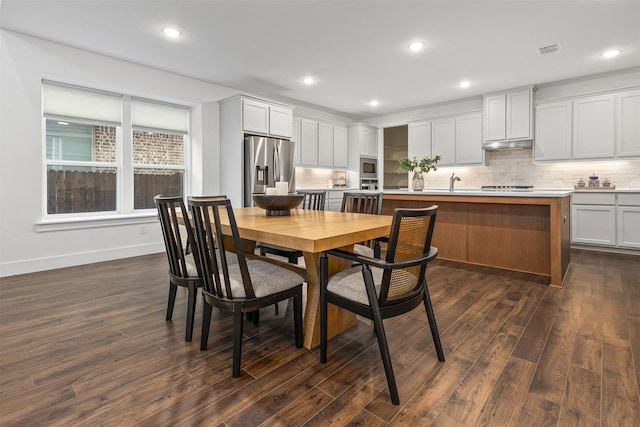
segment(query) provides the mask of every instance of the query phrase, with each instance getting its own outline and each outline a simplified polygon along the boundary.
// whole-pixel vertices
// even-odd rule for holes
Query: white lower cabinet
[[[616,242],[616,223],[615,206],[599,206],[581,205],[572,207],[572,241],[576,243],[582,243],[615,246]]]
[[[331,190],[327,192],[326,206],[326,210],[339,212],[341,210],[342,202],[344,191],[342,190]]]
[[[615,247],[625,249],[640,249],[640,192],[612,192],[604,194],[597,192],[577,192],[572,195],[571,220],[571,243],[594,245],[606,247]]]
[[[640,207],[619,206],[617,207],[618,221],[617,243],[619,247],[640,249]]]

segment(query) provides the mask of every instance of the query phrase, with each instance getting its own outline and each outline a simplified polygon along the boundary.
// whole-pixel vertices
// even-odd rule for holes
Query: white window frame
[[[42,219],[36,223],[36,231],[41,232],[109,226],[120,224],[140,224],[157,222],[157,217],[155,209],[134,209],[134,169],[138,168],[161,169],[174,169],[183,171],[183,193],[186,197],[189,186],[190,154],[190,139],[188,131],[183,133],[183,165],[133,164],[133,127],[131,119],[132,96],[122,94],[122,124],[107,123],[91,120],[42,114],[42,194],[41,200],[42,212]],[[52,165],[65,166],[82,166],[115,168],[117,173],[116,190],[116,211],[111,211],[49,214],[47,208],[48,197],[47,178],[47,168]],[[46,154],[46,119],[84,123],[91,125],[107,125],[116,127],[116,163],[107,162],[48,160]],[[175,131],[162,129],[148,129],[156,132],[169,133],[176,133]],[[175,106],[187,109],[190,118],[190,108],[186,106]],[[77,87],[79,89],[94,90],[90,88]],[[160,101],[148,100],[162,104],[167,104]]]

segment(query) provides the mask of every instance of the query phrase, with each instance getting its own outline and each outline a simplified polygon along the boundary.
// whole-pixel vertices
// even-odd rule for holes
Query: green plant
[[[419,160],[414,156],[411,160],[407,157],[402,157],[399,161],[400,165],[398,173],[417,172],[423,172],[427,173],[432,170],[434,171],[437,170],[437,163],[441,158],[438,154],[434,157],[430,157],[426,156]]]

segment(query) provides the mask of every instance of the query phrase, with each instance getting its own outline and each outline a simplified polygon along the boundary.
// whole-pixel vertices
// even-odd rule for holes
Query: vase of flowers
[[[404,173],[413,172],[413,175],[411,188],[415,191],[422,191],[424,187],[424,178],[423,174],[433,170],[433,171],[437,170],[437,163],[440,159],[439,155],[432,157],[426,156],[419,160],[414,156],[411,160],[407,157],[403,157],[399,160],[400,165],[398,173]]]

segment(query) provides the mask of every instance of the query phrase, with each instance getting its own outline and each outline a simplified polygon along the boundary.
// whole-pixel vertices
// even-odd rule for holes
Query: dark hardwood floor
[[[193,343],[184,343],[186,291],[180,289],[172,323],[164,320],[168,288],[166,257],[161,254],[0,279],[0,426],[236,425],[241,426],[355,425],[516,426],[640,426],[640,257],[573,250],[571,270],[564,288],[550,288],[537,276],[438,261],[430,266],[427,275],[447,362],[438,363],[424,311],[420,307],[405,316],[385,321],[402,405],[391,405],[374,332],[364,321],[329,342],[328,364],[320,365],[317,351],[298,349],[293,345],[291,308],[281,305],[278,317],[272,309],[262,310],[259,327],[246,321],[241,377],[231,378],[231,338],[232,318],[215,310],[208,351],[199,351],[202,304],[199,298]]]

